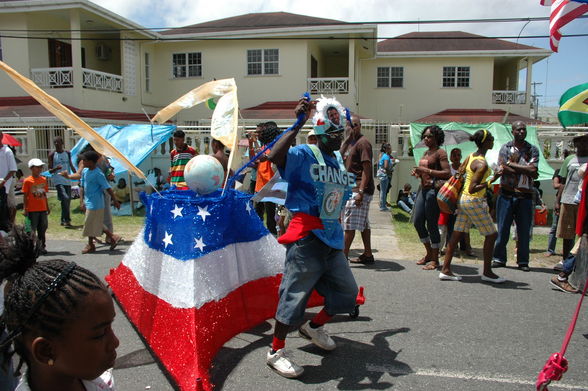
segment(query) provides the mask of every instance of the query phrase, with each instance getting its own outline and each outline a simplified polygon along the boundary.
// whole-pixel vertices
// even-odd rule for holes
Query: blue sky
[[[491,2],[475,0],[366,0],[359,2],[355,0],[323,0],[319,2],[269,0],[253,2],[249,0],[223,0],[205,1],[183,0],[90,0],[97,4],[145,27],[178,27],[248,13],[281,11],[347,21],[375,22],[379,21],[456,19],[532,17],[549,16],[550,8],[541,6],[538,0],[503,0],[499,2]],[[540,95],[539,106],[557,106],[561,95],[569,88],[588,81],[588,37],[564,38],[560,43],[559,51],[533,67],[533,81],[542,83],[535,91]],[[418,30],[425,31],[459,30],[487,36],[516,36],[522,31],[522,35],[548,35],[548,22],[532,22],[525,26],[525,22],[510,23],[404,25],[400,26],[380,25],[378,31],[379,37],[391,37]],[[565,34],[588,33],[588,19],[577,19],[561,30]],[[549,39],[521,39],[518,43],[549,49]]]

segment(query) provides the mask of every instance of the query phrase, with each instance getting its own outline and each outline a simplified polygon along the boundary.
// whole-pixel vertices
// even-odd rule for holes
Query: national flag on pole
[[[551,6],[550,25],[550,44],[551,48],[554,52],[558,51],[559,42],[562,36],[560,30],[564,26],[576,18],[588,12],[588,0],[540,0],[540,4],[544,6]]]
[[[588,82],[568,89],[561,97],[559,102],[560,106],[558,114],[558,119],[564,128],[568,126],[588,123]]]
[[[223,196],[219,190],[208,197],[198,197],[193,191],[170,191],[143,197],[147,212],[144,228],[127,252],[120,265],[109,274],[106,278],[123,310],[182,391],[212,390],[208,370],[217,351],[232,337],[274,316],[278,299],[278,290],[285,257],[285,250],[267,230],[251,205],[250,195],[227,188]],[[321,301],[315,297],[310,305],[318,305]]]
[[[284,205],[285,203],[288,188],[288,184],[285,180],[281,178],[279,172],[276,172],[269,182],[265,185],[252,197],[252,201],[257,202],[270,202],[279,205]]]

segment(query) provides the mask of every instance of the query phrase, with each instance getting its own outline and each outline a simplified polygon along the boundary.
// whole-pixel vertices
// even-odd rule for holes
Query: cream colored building
[[[398,133],[392,124],[409,123],[448,109],[496,112],[496,118],[506,118],[502,113],[529,116],[531,87],[532,65],[550,55],[547,50],[459,32],[414,33],[377,43],[377,25],[351,23],[279,12],[248,14],[160,32],[151,31],[86,0],[26,0],[21,1],[0,1],[0,47],[2,60],[32,80],[91,124],[146,122],[157,111],[186,92],[209,80],[234,77],[238,86],[243,125],[252,125],[265,120],[274,120],[284,127],[292,123],[295,101],[307,90],[315,97],[322,95],[335,96],[352,111],[358,112],[365,120],[369,137],[374,144],[393,140],[393,148],[407,148],[398,143]],[[0,74],[0,115],[2,126],[25,129],[18,134],[27,144],[21,155],[45,158],[55,135],[65,135],[70,146],[74,141],[60,124],[32,100],[4,74]],[[212,112],[202,105],[178,114],[173,120],[179,125],[207,125]],[[520,81],[521,70],[526,70],[526,80]],[[159,153],[163,158],[169,149],[164,148]]]

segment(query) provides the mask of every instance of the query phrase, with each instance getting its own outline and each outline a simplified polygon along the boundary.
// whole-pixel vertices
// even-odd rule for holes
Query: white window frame
[[[380,145],[384,143],[388,143],[389,141],[390,130],[390,126],[386,124],[376,124],[375,127],[374,131],[375,137],[375,143],[376,145]]]
[[[270,48],[268,49],[247,49],[246,56],[247,69],[246,72],[247,76],[274,76],[279,75],[279,62],[280,58],[279,53],[279,49],[275,48]],[[250,67],[251,65],[255,65],[259,63],[260,69],[259,73],[252,73]],[[259,58],[259,61],[250,61],[250,55],[255,55],[253,54],[257,54]],[[277,58],[275,60],[268,58],[274,54],[269,51],[276,51]],[[268,72],[268,67],[275,65],[275,72]]]
[[[171,64],[171,77],[174,79],[192,78],[197,77],[202,77],[202,52],[187,52],[185,53],[172,53]],[[180,59],[182,55],[183,57],[184,64],[176,64],[174,63],[176,56]],[[198,57],[199,61],[194,61],[190,64],[191,55]],[[191,69],[195,69],[198,71],[194,74],[190,74]],[[178,72],[176,72],[181,69],[183,69],[183,75]]]
[[[442,70],[442,88],[471,88],[471,66],[444,66]],[[464,83],[462,82],[467,82],[467,85],[459,85]]]
[[[404,88],[404,67],[400,66],[389,66],[385,67],[377,67],[376,74],[376,88]],[[400,85],[394,85],[393,81],[400,81]],[[380,81],[385,81],[385,83],[381,83],[384,85],[380,85]]]
[[[151,73],[150,55],[148,52],[144,52],[144,62],[145,82],[145,90],[146,92],[150,92],[150,85],[151,77],[150,73]]]

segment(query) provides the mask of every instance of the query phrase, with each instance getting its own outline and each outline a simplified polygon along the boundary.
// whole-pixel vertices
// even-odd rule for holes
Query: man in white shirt
[[[3,132],[0,130],[0,230],[7,232],[10,230],[9,211],[7,201],[7,196],[11,185],[12,179],[17,169],[15,158],[13,153],[10,148],[2,143],[3,136]]]

